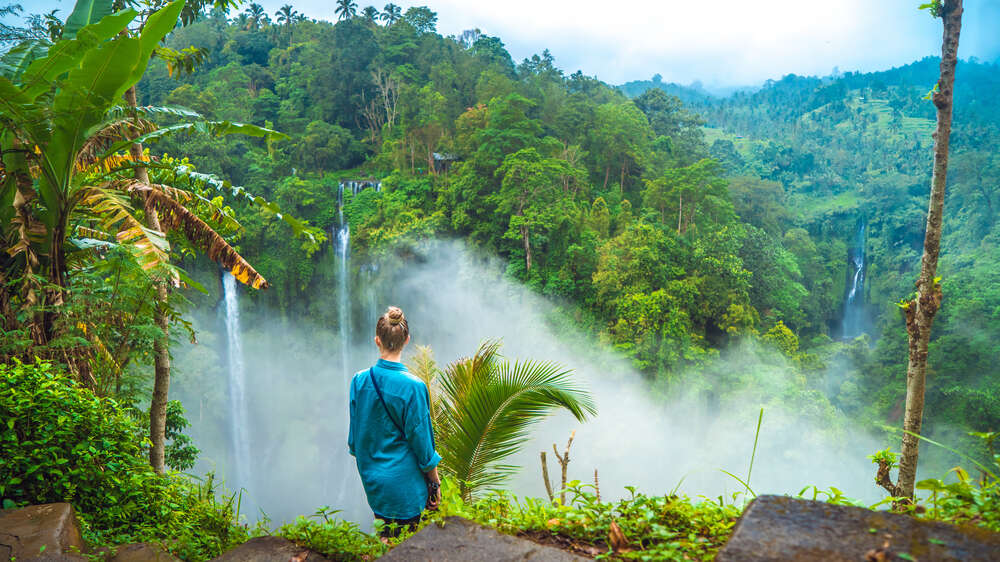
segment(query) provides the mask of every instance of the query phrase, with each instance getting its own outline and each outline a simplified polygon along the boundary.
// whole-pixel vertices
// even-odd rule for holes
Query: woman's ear
[[[374,342],[377,347],[377,348],[381,349],[382,347],[381,341],[380,340],[378,336],[375,336],[374,338]]]
[[[404,345],[405,345],[409,344],[411,339],[409,334],[408,334],[406,339],[404,343]]]

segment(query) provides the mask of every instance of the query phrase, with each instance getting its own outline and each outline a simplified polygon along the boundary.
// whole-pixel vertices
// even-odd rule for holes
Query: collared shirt
[[[373,385],[369,369],[355,373],[350,386],[350,418],[348,444],[350,452],[355,458],[368,501],[374,513],[385,518],[406,519],[418,516],[424,509],[428,496],[424,473],[437,466],[441,459],[440,455],[435,451],[427,388],[423,381],[409,373],[402,363],[379,359],[372,369],[385,402],[384,408]],[[401,434],[397,424],[406,432]]]

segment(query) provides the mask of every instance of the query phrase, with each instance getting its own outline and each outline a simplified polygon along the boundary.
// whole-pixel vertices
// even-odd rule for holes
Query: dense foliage
[[[864,298],[868,306],[873,347],[853,360],[860,374],[839,382],[830,397],[837,406],[856,416],[893,423],[901,418],[907,341],[897,303],[911,295],[922,248],[929,181],[934,110],[926,94],[937,79],[938,59],[930,58],[882,72],[840,74],[823,78],[789,75],[758,90],[717,100],[691,99],[694,109],[707,118],[711,152],[736,178],[729,183],[738,213],[759,228],[782,236],[781,244],[796,258],[808,296],[802,308],[812,326],[798,333],[807,346],[816,332],[838,336],[845,284],[844,256],[853,249],[860,224],[868,261]],[[1000,161],[996,157],[1000,128],[1000,107],[995,96],[997,65],[963,60],[957,70],[953,132],[940,271],[945,295],[931,340],[925,428],[943,440],[981,449],[981,444],[948,425],[988,432],[1000,425],[999,369],[995,361],[1000,330],[996,271],[1000,271],[1000,233],[995,216],[1000,189]],[[746,175],[762,178],[747,184]]]
[[[358,261],[438,236],[460,236],[508,259],[508,275],[568,305],[571,316],[627,355],[654,380],[713,385],[711,363],[736,338],[759,336],[779,344],[838,409],[865,422],[895,422],[901,415],[906,338],[895,304],[909,294],[919,256],[928,183],[933,109],[923,97],[936,75],[935,58],[879,73],[785,78],[724,98],[657,80],[626,84],[622,92],[582,73],[564,74],[547,51],[515,65],[499,40],[472,30],[452,38],[435,34],[433,11],[416,8],[391,21],[345,16],[334,24],[301,19],[255,25],[214,12],[170,37],[172,48],[204,47],[210,54],[193,74],[171,78],[165,65],[154,65],[139,88],[146,102],[186,104],[216,118],[272,124],[292,139],[278,142],[200,138],[167,141],[156,149],[192,155],[327,230],[336,227],[336,185],[341,178],[380,178],[383,190],[345,194],[345,211]],[[958,427],[951,439],[965,439],[962,429],[988,430],[1000,423],[996,355],[996,208],[998,167],[994,156],[1000,112],[990,91],[997,66],[973,61],[960,64],[951,182],[942,266],[945,300],[932,346],[927,428],[932,433]],[[326,289],[322,254],[311,258],[295,241],[272,235],[272,227],[250,216],[240,249],[270,275],[275,290],[259,297],[289,316],[330,322],[312,296]],[[868,346],[840,345],[854,257],[862,247],[866,255],[863,303]]]
[[[402,256],[433,237],[459,237],[505,259],[507,275],[557,302],[565,317],[630,358],[661,396],[682,388],[710,404],[745,388],[760,403],[784,402],[827,428],[848,417],[865,424],[896,423],[902,414],[905,337],[896,304],[909,295],[923,237],[933,112],[924,96],[936,77],[935,58],[878,73],[785,78],[725,98],[655,79],[615,88],[580,72],[564,74],[547,50],[516,65],[499,39],[472,29],[452,38],[436,33],[436,14],[426,7],[361,10],[347,0],[337,3],[338,22],[310,21],[285,5],[272,21],[256,3],[236,15],[195,2],[145,10],[147,30],[126,27],[139,13],[128,10],[90,22],[32,28],[25,43],[0,57],[3,251],[0,255],[0,444],[0,494],[9,504],[73,501],[96,544],[171,539],[170,548],[187,559],[207,559],[248,536],[234,521],[234,498],[221,502],[213,484],[155,475],[146,462],[140,405],[156,344],[165,349],[161,318],[184,330],[184,295],[200,306],[214,298],[180,291],[153,299],[156,288],[196,284],[177,264],[210,278],[217,274],[193,258],[199,249],[252,286],[273,288],[251,300],[291,318],[329,325],[328,250],[316,251],[337,223],[340,180],[375,178],[383,189],[344,192],[341,211],[352,228],[352,250],[360,263],[392,253]],[[941,267],[945,298],[932,343],[925,433],[971,452],[984,471],[980,482],[965,474],[918,484],[933,500],[913,510],[919,515],[997,527],[996,455],[968,429],[988,435],[1000,425],[1000,260],[997,65],[967,60],[959,68],[949,198]],[[450,489],[441,515],[456,514],[539,540],[635,557],[711,558],[740,510],[730,504],[638,495],[608,503],[575,482],[568,506],[495,494],[474,501],[467,483]],[[358,559],[383,553],[381,542],[320,510],[322,522],[296,521],[280,533],[338,558]],[[175,404],[167,413],[168,463],[177,470],[191,467],[196,453],[180,432],[186,422]],[[855,259],[865,255],[861,337],[844,327]],[[504,452],[523,441],[525,426],[513,421],[494,446]],[[482,465],[466,471],[475,485],[497,483],[499,474]],[[63,369],[17,362],[38,355],[63,363]],[[777,368],[795,371],[779,389],[767,375]],[[737,371],[724,361],[726,351],[750,355]],[[139,107],[128,107],[121,95],[137,82]],[[482,403],[504,402],[495,387]],[[152,149],[124,151],[139,138]]]
[[[203,485],[179,475],[165,477],[153,473],[144,449],[144,429],[125,407],[108,398],[101,398],[46,363],[27,365],[17,363],[0,365],[0,419],[5,420],[0,430],[0,495],[5,507],[58,502],[71,502],[84,525],[85,540],[95,546],[147,541],[164,541],[168,548],[188,560],[206,560],[247,539],[247,530],[235,524],[234,503],[218,500],[211,479]]]

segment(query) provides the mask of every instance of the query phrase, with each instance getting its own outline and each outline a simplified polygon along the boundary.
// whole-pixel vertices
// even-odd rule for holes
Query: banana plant
[[[19,44],[0,59],[0,232],[6,251],[0,261],[0,307],[19,300],[22,307],[44,310],[31,318],[33,340],[41,346],[52,336],[52,322],[64,300],[67,283],[67,255],[77,249],[71,241],[71,224],[84,216],[117,243],[129,245],[150,275],[169,275],[167,237],[145,226],[131,204],[151,202],[168,223],[248,285],[261,289],[268,284],[219,234],[184,205],[190,194],[166,185],[140,182],[126,173],[135,164],[123,150],[134,143],[182,131],[193,131],[213,135],[241,134],[276,139],[285,136],[268,128],[248,124],[207,121],[196,113],[180,108],[141,108],[134,111],[123,106],[122,94],[139,81],[160,41],[176,26],[186,2],[175,0],[148,15],[138,33],[130,33],[127,28],[139,14],[131,8],[112,13],[108,0],[80,0],[67,20],[61,39],[47,46],[40,42]],[[206,175],[201,183],[245,197],[256,206],[269,209],[291,226],[295,234],[315,239],[321,232],[280,212],[276,205]],[[164,115],[187,122],[160,128],[153,120]],[[15,279],[21,283],[17,296],[6,293]]]

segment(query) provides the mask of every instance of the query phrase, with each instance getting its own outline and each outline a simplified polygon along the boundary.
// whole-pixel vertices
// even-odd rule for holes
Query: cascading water
[[[341,200],[338,212],[339,224],[335,239],[338,262],[337,282],[338,286],[338,326],[341,345],[341,360],[344,374],[351,373],[349,363],[350,331],[351,307],[349,275],[350,245],[350,227],[343,214],[343,188],[341,187],[339,198]]]
[[[228,475],[228,486],[233,490],[251,486],[252,470],[250,461],[249,420],[246,396],[246,378],[240,330],[238,291],[236,279],[228,272],[223,272],[223,283],[226,317],[226,327],[228,343],[228,368],[230,415],[230,435],[234,468]]]
[[[338,225],[334,240],[337,259],[337,296],[338,332],[340,343],[341,374],[344,378],[343,386],[346,390],[352,375],[350,351],[351,347],[351,323],[352,315],[351,284],[349,279],[350,269],[350,226],[344,215],[344,187],[352,188],[352,193],[356,193],[355,182],[340,182],[338,190]],[[349,478],[341,478],[336,502],[342,505],[350,492],[350,487],[354,482]],[[350,474],[353,468],[350,458],[345,458],[341,470],[341,474]],[[349,422],[349,413],[345,408],[343,414],[344,428]]]
[[[845,299],[843,315],[842,335],[846,339],[851,339],[861,335],[865,331],[864,320],[864,288],[866,264],[865,259],[865,225],[861,222],[857,234],[856,245],[850,256],[850,262],[853,269],[851,284]]]

